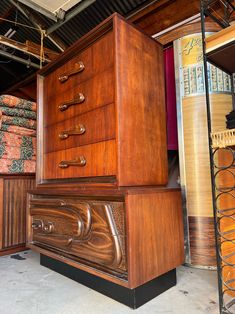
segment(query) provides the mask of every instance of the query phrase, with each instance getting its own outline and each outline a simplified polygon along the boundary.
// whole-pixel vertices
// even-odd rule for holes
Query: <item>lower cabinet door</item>
[[[99,266],[107,271],[114,271],[120,274],[123,278],[127,272],[126,262],[125,235],[125,221],[124,202],[86,200],[77,198],[64,198],[60,196],[55,197],[35,196],[31,195],[29,201],[29,218],[28,225],[30,225],[28,236],[29,243],[61,254],[67,255],[71,258],[77,259],[81,262],[91,265]]]

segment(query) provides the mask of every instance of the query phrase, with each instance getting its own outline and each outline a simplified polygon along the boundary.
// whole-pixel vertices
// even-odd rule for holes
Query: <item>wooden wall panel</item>
[[[2,215],[3,223],[2,227],[3,231],[3,242],[2,249],[4,249],[24,244],[26,240],[26,194],[28,190],[33,189],[35,185],[34,181],[34,177],[20,177],[16,178],[5,178],[4,181],[3,206],[3,211]]]
[[[188,1],[182,0],[160,0],[155,3],[139,13],[133,16],[130,20],[136,24],[146,32],[147,34],[152,35],[161,31],[188,18],[196,14],[200,13],[200,0],[192,0]]]
[[[201,22],[199,21],[200,22],[189,23],[174,29],[156,38],[156,40],[162,44],[162,45],[166,45],[176,40],[185,36],[190,35],[194,33],[201,33]],[[209,21],[211,22],[206,22],[206,31],[209,32],[216,32],[222,29],[216,23]]]
[[[3,203],[4,195],[4,181],[1,177],[0,180],[0,249],[2,249],[3,235],[3,230],[2,225],[3,227],[3,213],[4,207]]]

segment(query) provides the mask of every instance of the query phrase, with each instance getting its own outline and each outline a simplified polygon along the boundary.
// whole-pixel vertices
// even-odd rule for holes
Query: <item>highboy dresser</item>
[[[120,15],[114,14],[78,41],[56,60],[41,70],[38,75],[38,140],[37,189],[29,193],[28,202],[28,246],[40,252],[42,264],[81,282],[134,308],[139,306],[176,283],[175,268],[183,262],[183,238],[181,197],[179,189],[169,189],[164,187],[167,183],[167,161],[163,63],[162,46],[125,21]]]

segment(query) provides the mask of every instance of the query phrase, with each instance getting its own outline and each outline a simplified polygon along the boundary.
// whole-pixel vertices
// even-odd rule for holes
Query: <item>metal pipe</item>
[[[74,9],[72,11],[65,15],[65,17],[63,21],[60,21],[56,23],[50,27],[46,30],[46,34],[47,36],[56,30],[71,19],[90,5],[96,1],[97,0],[83,0],[81,4]]]
[[[9,0],[11,4],[12,4],[27,18],[37,29],[41,34],[42,28],[28,12],[26,12],[26,10],[22,8],[19,4],[14,1],[16,0]],[[51,36],[47,36],[47,37],[59,50],[63,52],[64,50],[64,48],[54,39]]]
[[[39,65],[35,63],[22,58],[16,56],[1,50],[0,51],[0,55],[13,60],[21,63],[34,68],[39,69],[40,69],[40,66]]]
[[[17,2],[14,1],[16,0],[9,0],[9,2],[15,6],[25,17],[29,19],[32,24],[41,32],[42,31],[42,27],[41,29],[40,25],[37,24],[25,11]]]
[[[57,22],[57,18],[56,15],[45,9],[33,2],[29,0],[20,0],[18,1],[29,7],[51,19],[56,22]]]

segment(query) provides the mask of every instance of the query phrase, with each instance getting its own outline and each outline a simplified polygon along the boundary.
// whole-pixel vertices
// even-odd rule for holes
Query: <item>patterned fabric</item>
[[[36,150],[30,147],[19,146],[21,147],[14,146],[10,146],[4,143],[3,142],[0,146],[0,161],[2,158],[6,159],[12,159],[31,160],[36,160]]]
[[[7,146],[23,147],[27,147],[36,150],[36,139],[37,138],[28,136],[22,135],[24,136],[16,134],[2,131],[0,131],[0,145],[5,144],[9,145]]]
[[[12,107],[29,110],[36,112],[36,103],[23,99],[14,96],[8,95],[1,95],[0,98],[0,105],[3,105],[7,107]]]
[[[34,137],[36,137],[36,130],[29,129],[22,127],[11,125],[2,124],[0,128],[1,131],[8,131],[6,132],[11,133],[19,135]]]
[[[36,103],[17,98],[9,95],[2,95],[0,98],[0,173],[30,173],[35,172],[36,164]]]
[[[35,112],[23,109],[19,109],[15,108],[13,109],[5,107],[2,107],[0,104],[0,109],[3,115],[18,117],[22,117],[24,118],[36,120],[36,114]]]
[[[0,173],[34,173],[36,168],[36,162],[33,160],[26,160],[8,159],[3,158],[1,159],[0,160]]]
[[[0,129],[2,124],[13,125],[23,127],[30,129],[36,129],[36,121],[31,119],[21,118],[23,117],[14,117],[3,115],[2,114],[0,109]]]

